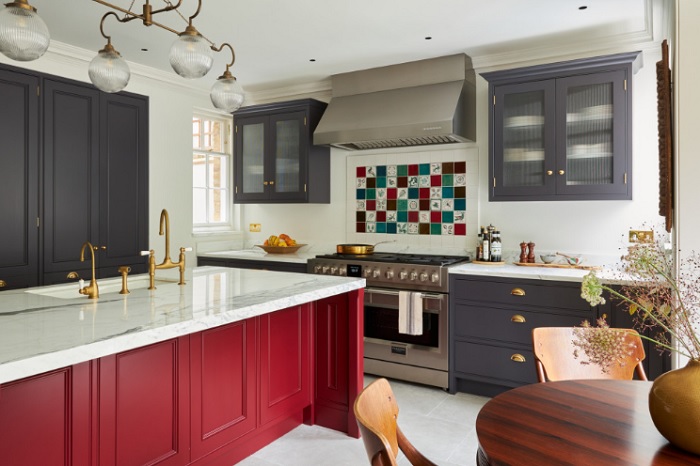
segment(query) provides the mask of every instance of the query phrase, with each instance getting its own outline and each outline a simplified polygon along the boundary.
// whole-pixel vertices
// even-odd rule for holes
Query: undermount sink
[[[79,293],[79,286],[78,282],[68,284],[37,288],[26,290],[26,293],[34,294],[62,299],[74,299],[87,298],[86,296]],[[121,292],[122,285],[121,278],[114,278],[112,279],[97,280],[100,296]],[[130,278],[128,280],[127,286],[130,291],[149,287],[149,278],[147,275],[138,277]],[[159,284],[168,284],[177,283],[177,280],[155,279],[156,288]],[[86,280],[85,285],[89,285],[89,280]]]

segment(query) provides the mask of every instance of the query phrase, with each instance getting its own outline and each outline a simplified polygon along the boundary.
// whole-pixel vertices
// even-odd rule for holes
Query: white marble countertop
[[[590,270],[580,269],[527,266],[517,266],[512,264],[496,265],[485,265],[470,263],[461,265],[454,266],[449,269],[449,273],[454,274],[473,275],[493,277],[534,279],[564,281],[582,282],[584,276],[590,272]],[[611,271],[607,267],[602,267],[601,270],[596,270],[596,275],[603,279],[610,275]]]
[[[259,248],[236,250],[215,251],[196,254],[199,257],[204,257],[228,259],[235,259],[261,261],[279,262],[300,263],[306,264],[307,260],[316,257],[317,253],[305,251],[305,246],[295,253],[287,254],[270,254]]]
[[[148,274],[129,276],[129,295],[120,295],[121,279],[98,280],[101,298],[94,300],[78,294],[78,283],[7,291],[0,293],[0,383],[6,382],[189,334],[365,287],[365,279],[269,271],[212,267],[203,267],[187,271],[186,285],[180,287],[175,280],[158,280],[160,270],[156,274],[156,290],[148,290]]]

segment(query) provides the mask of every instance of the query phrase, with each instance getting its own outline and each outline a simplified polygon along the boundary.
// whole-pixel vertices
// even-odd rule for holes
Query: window
[[[194,229],[200,231],[204,230],[231,229],[231,199],[230,195],[231,171],[230,139],[231,127],[230,121],[222,118],[199,115],[194,115],[193,120],[193,219]]]

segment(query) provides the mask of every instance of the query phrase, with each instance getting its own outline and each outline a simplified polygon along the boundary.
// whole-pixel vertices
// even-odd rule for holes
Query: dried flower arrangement
[[[632,246],[623,258],[623,270],[617,280],[621,285],[617,288],[602,283],[593,271],[584,277],[581,288],[581,296],[593,306],[605,303],[604,292],[608,292],[612,299],[620,300],[635,319],[635,328],[643,338],[654,343],[659,351],[676,352],[692,360],[700,360],[700,340],[696,332],[700,330],[698,323],[700,308],[700,258],[695,254],[682,260],[676,276],[673,259],[660,243],[640,243]],[[597,364],[604,370],[617,362],[630,350],[619,330],[610,328],[604,319],[599,319],[595,328],[585,321],[576,331],[575,357],[581,356],[579,349],[589,358],[581,363]]]

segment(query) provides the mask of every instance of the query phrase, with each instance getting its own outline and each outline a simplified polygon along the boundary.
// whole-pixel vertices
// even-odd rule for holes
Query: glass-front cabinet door
[[[557,191],[561,193],[573,194],[590,192],[593,186],[598,194],[617,194],[626,192],[627,175],[626,168],[627,142],[624,124],[626,120],[625,72],[621,71],[557,79],[557,134],[561,135],[557,142]]]
[[[266,128],[268,119],[264,117],[252,117],[241,119],[235,123],[235,175],[236,181],[234,194],[238,199],[247,200],[253,200],[266,199],[265,186],[266,177],[265,170]]]
[[[494,148],[493,167],[493,186],[498,188],[499,193],[506,195],[518,195],[524,187],[532,194],[551,194],[555,191],[554,166],[555,135],[553,122],[555,102],[554,95],[554,80],[524,84],[499,86],[495,92],[494,140],[503,142]]]
[[[271,199],[280,198],[288,201],[297,198],[302,201],[305,197],[304,192],[305,187],[302,173],[306,173],[305,160],[302,154],[306,153],[306,138],[304,138],[306,118],[304,111],[270,116],[270,128],[272,132],[272,152],[275,156],[270,160],[271,164],[269,172],[273,175],[269,177],[270,195]]]

